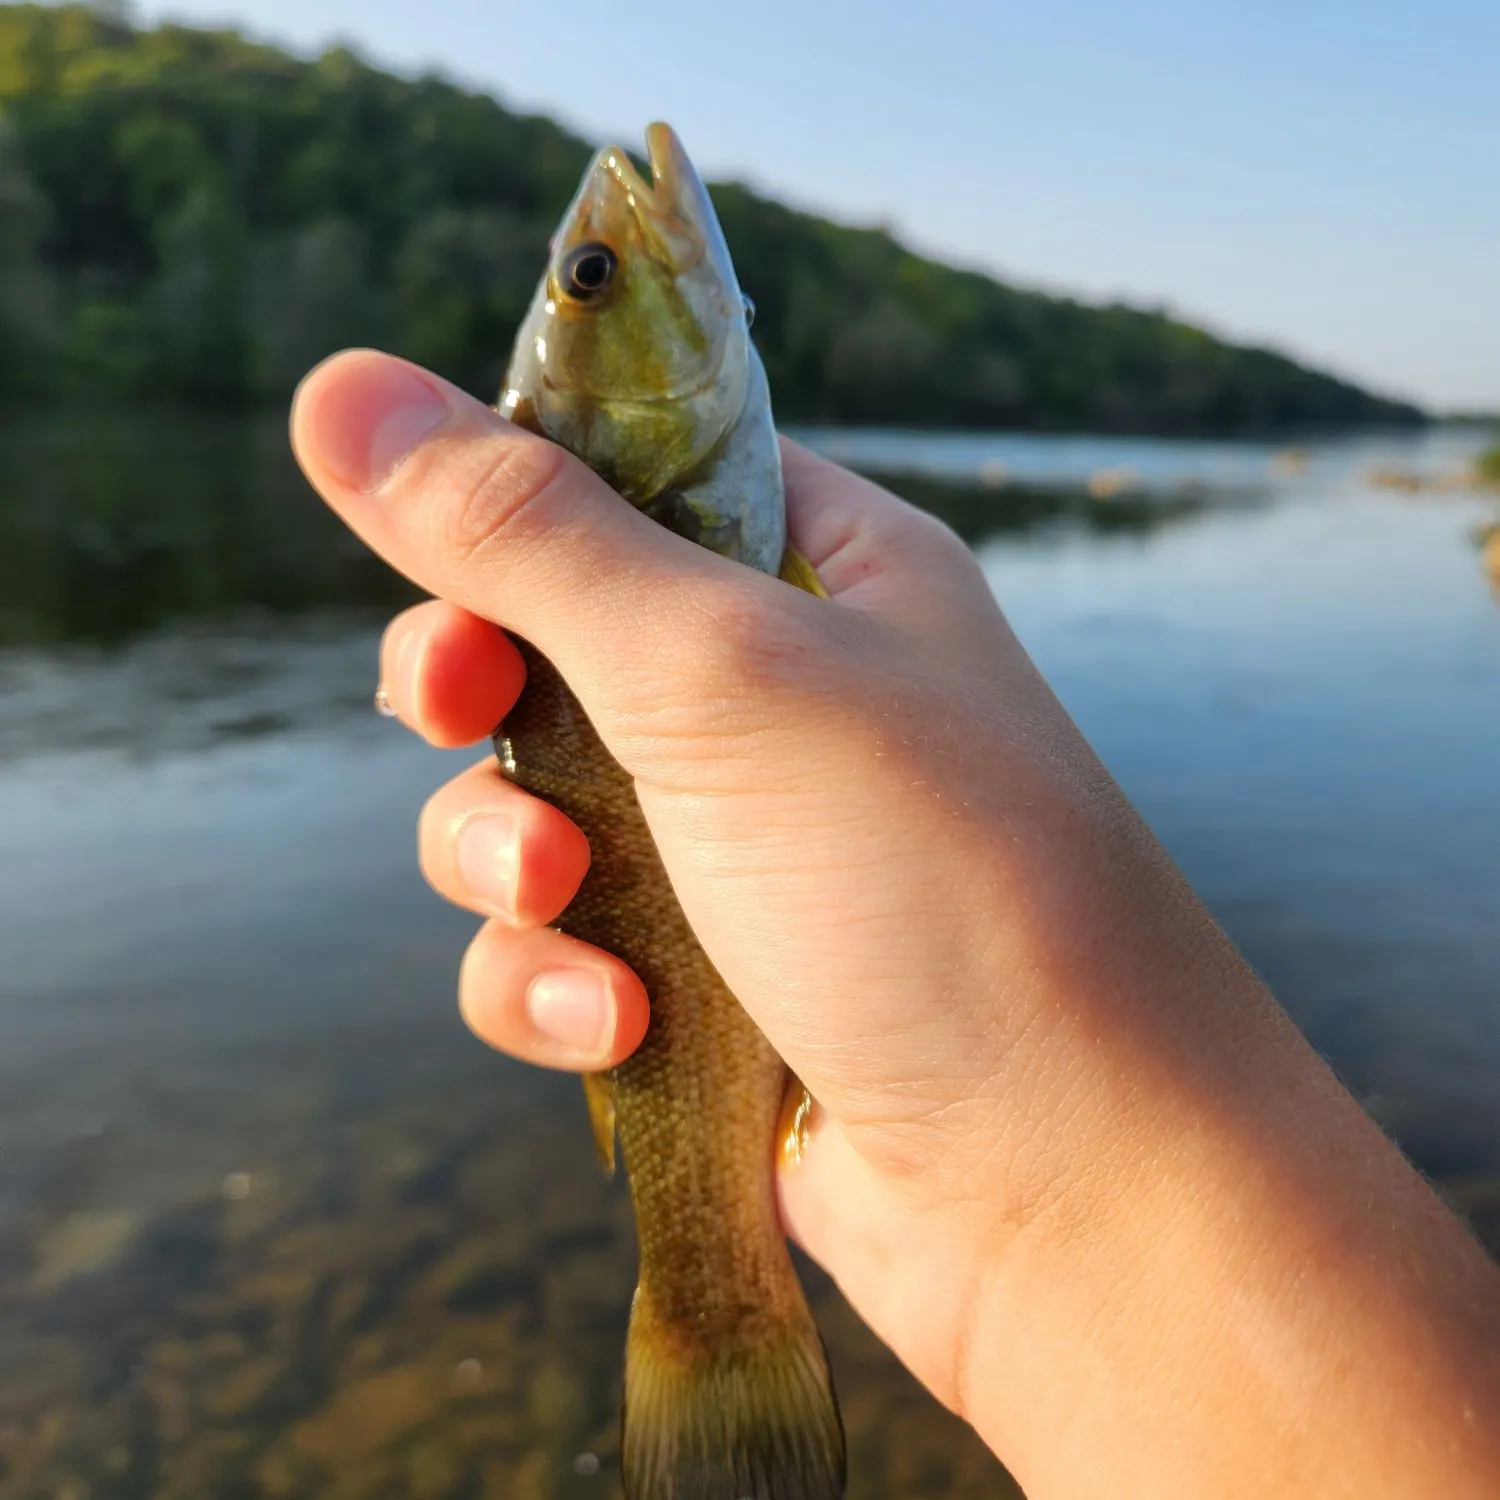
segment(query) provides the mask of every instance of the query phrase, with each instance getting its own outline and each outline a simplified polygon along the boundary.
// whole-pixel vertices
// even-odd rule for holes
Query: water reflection
[[[372,556],[321,506],[312,503],[289,452],[284,420],[107,413],[46,416],[0,430],[0,642],[119,641],[183,618],[213,618],[250,607],[285,613],[349,604],[388,605],[412,598],[412,589]]]
[[[452,979],[471,921],[426,893],[411,863],[411,822],[428,790],[467,759],[428,751],[370,713],[375,640],[384,611],[410,594],[306,496],[277,421],[212,425],[94,419],[0,435],[0,583],[6,651],[0,655],[0,944],[0,1485],[8,1497],[414,1496],[562,1500],[615,1493],[618,1366],[633,1260],[625,1195],[597,1177],[575,1084],[494,1058],[461,1031]],[[1328,446],[1279,474],[1259,448],[1023,441],[838,436],[973,538],[1013,621],[1076,717],[1212,905],[1364,1101],[1500,1247],[1500,956],[1492,747],[1500,736],[1500,616],[1487,601],[1471,543],[1483,506],[1379,498],[1360,485],[1371,445]],[[852,1500],[997,1500],[1014,1492],[977,1440],[928,1401],[817,1276],[811,1278],[851,1430]],[[1088,473],[1130,467],[1140,488],[1091,496]],[[1407,440],[1397,458],[1413,465],[1441,438]]]
[[[1102,534],[1143,535],[1201,516],[1207,509],[1222,510],[1269,503],[1270,495],[1265,487],[1211,489],[1197,484],[1182,485],[1166,491],[1126,490],[1008,482],[1004,485],[967,483],[918,472],[871,469],[865,472],[896,493],[939,516],[972,544],[994,536],[1084,530]]]
[[[286,615],[342,607],[393,607],[412,600],[416,592],[369,553],[312,496],[290,456],[283,419],[106,413],[44,415],[23,424],[0,425],[0,646],[72,642],[118,644],[172,623],[194,620],[222,623],[248,611]],[[1100,500],[1064,472],[1014,480],[1001,490],[976,486],[972,475],[950,467],[910,468],[898,449],[878,447],[860,466],[885,475],[903,493],[945,515],[967,538],[1070,522],[1106,529],[1146,530],[1258,492],[1244,475],[1213,485],[1184,480]]]

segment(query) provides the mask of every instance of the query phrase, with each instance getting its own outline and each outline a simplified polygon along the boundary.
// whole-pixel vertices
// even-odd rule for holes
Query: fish
[[[592,865],[559,926],[629,963],[651,997],[650,1027],[638,1051],[611,1071],[584,1076],[587,1110],[601,1163],[612,1175],[618,1141],[633,1198],[640,1266],[626,1342],[620,1461],[625,1500],[840,1500],[846,1489],[845,1437],[826,1352],[785,1242],[775,1195],[776,1158],[808,1114],[806,1094],[715,970],[680,909],[627,773],[610,755],[578,701],[542,653],[522,640],[527,686],[494,741],[507,776],[565,811],[589,837]],[[649,178],[616,146],[596,153],[552,243],[548,265],[516,338],[497,411],[571,451],[642,512],[690,541],[812,593],[824,594],[813,567],[788,545],[782,473],[766,374],[748,333],[753,309],[742,293],[711,198],[673,130],[661,122],[648,127]]]

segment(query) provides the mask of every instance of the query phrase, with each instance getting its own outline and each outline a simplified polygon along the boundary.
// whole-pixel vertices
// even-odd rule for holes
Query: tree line
[[[282,401],[309,365],[336,347],[366,343],[402,352],[493,400],[513,335],[544,261],[548,239],[590,155],[590,145],[546,118],[521,114],[436,76],[394,77],[341,48],[306,61],[228,31],[137,27],[110,10],[0,4],[0,400],[154,400],[237,406]],[[1420,422],[1424,414],[1262,349],[1237,347],[1160,312],[1039,295],[914,255],[886,231],[840,226],[727,183],[713,189],[727,236],[758,314],[755,329],[781,416],[802,420],[1225,434],[1326,425]]]

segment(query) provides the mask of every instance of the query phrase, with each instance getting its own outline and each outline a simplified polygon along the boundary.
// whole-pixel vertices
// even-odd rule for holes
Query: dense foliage
[[[228,32],[136,28],[101,9],[0,5],[0,396],[147,397],[236,404],[280,398],[322,353],[353,342],[398,349],[489,397],[496,390],[510,339],[542,263],[548,237],[587,159],[589,146],[546,119],[520,115],[435,77],[398,79],[336,49],[309,63]],[[840,227],[726,184],[715,190],[728,236],[759,314],[756,331],[782,415],[807,419],[1191,432],[1420,419],[1420,414],[1264,351],[1233,347],[1172,318],[1119,306],[1100,308],[1022,291],[914,256],[884,231]]]

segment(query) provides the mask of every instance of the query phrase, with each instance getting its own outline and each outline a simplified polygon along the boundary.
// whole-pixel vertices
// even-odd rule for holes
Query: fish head
[[[692,471],[734,426],[746,401],[750,365],[747,309],[712,202],[673,129],[659,122],[648,128],[649,180],[618,146],[597,152],[553,240],[548,267],[519,334],[498,410],[569,448],[636,504],[645,504]]]

